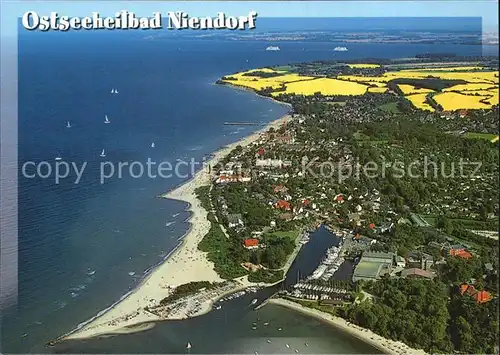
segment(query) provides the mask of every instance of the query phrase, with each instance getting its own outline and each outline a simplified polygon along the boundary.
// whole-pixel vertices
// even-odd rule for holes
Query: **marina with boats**
[[[337,246],[333,246],[327,249],[326,255],[323,259],[320,264],[308,279],[313,280],[322,279],[320,280],[326,281],[333,277],[345,260],[343,257],[343,238],[339,238],[339,243]]]

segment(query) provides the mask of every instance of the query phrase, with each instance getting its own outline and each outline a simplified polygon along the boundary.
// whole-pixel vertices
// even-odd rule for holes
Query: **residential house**
[[[399,256],[396,256],[396,266],[398,267],[402,267],[402,268],[406,267],[406,261],[403,257]]]
[[[408,268],[410,269],[406,269],[401,272],[401,277],[406,278],[420,278],[433,279],[436,275],[432,272],[428,271],[418,268]]]
[[[286,193],[288,190],[288,188],[282,185],[278,185],[274,186],[274,190],[273,188],[274,193],[280,193],[278,192]]]
[[[288,201],[282,200],[278,200],[274,205],[275,208],[284,210],[289,211],[291,210],[291,205]]]
[[[344,201],[344,196],[341,194],[337,194],[334,198],[335,201],[339,203],[343,203]]]
[[[229,228],[233,228],[242,227],[244,226],[244,221],[243,223],[241,214],[231,214],[227,216],[228,220],[228,224]]]
[[[254,238],[249,238],[244,240],[244,247],[247,249],[255,249],[259,247],[259,240]]]
[[[465,250],[458,250],[452,249],[449,251],[449,255],[452,256],[459,257],[465,259],[470,259],[472,258],[472,254],[469,252]]]
[[[469,296],[475,299],[477,303],[484,303],[488,302],[493,299],[493,296],[488,292],[483,290],[483,291],[476,290],[474,286],[472,285],[467,284],[463,284],[461,285],[460,286],[460,292],[462,296],[468,295]]]
[[[255,166],[258,167],[270,167],[281,168],[283,165],[283,161],[280,159],[256,159]]]
[[[435,262],[433,256],[430,255],[419,251],[409,252],[407,259],[406,258],[406,263],[409,268],[417,268],[425,270],[429,270],[433,266]]]
[[[361,224],[361,219],[359,214],[357,213],[350,213],[352,214],[348,214],[348,218],[350,222],[355,222],[356,225],[360,226]]]

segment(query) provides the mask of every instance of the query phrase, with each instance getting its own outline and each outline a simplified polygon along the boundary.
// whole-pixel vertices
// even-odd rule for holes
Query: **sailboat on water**
[[[109,120],[107,115],[105,115],[105,118],[104,123],[110,123],[110,120]]]
[[[190,342],[187,342],[186,347],[186,349],[189,349],[187,350],[191,349],[192,346]]]
[[[106,157],[105,150],[103,149],[100,155],[100,157]]]
[[[155,143],[153,143],[155,142],[151,143],[151,148],[154,148],[155,147]]]
[[[71,128],[71,125],[69,121],[67,121],[66,127],[69,128]]]

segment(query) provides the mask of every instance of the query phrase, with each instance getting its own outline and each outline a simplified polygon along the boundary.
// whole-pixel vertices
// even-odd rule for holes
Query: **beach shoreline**
[[[267,301],[269,303],[290,309],[326,322],[331,325],[341,330],[346,333],[351,335],[389,355],[428,355],[423,349],[414,349],[401,342],[396,341],[385,338],[375,333],[368,329],[360,327],[354,324],[348,322],[344,319],[316,309],[306,307],[292,301],[281,298],[272,298]]]
[[[291,115],[287,114],[269,123],[266,126],[250,135],[228,145],[213,153],[211,159],[207,160],[202,168],[195,173],[193,177],[161,196],[163,198],[186,202],[187,206],[186,210],[192,213],[189,219],[190,227],[179,244],[164,261],[157,266],[132,292],[105,311],[90,319],[80,327],[50,342],[50,346],[60,341],[91,338],[109,334],[123,333],[124,328],[132,329],[135,325],[148,322],[152,322],[170,319],[157,316],[147,311],[144,307],[158,305],[160,301],[169,295],[172,288],[191,282],[198,281],[220,282],[225,281],[215,272],[213,263],[208,260],[206,253],[199,250],[198,245],[209,231],[211,224],[207,217],[208,213],[202,206],[195,192],[198,187],[210,185],[211,177],[207,170],[208,164],[214,166],[239,145],[246,146],[258,141],[263,133],[271,128],[277,128],[291,119]],[[247,278],[242,278],[237,281],[240,285],[234,288],[235,292],[239,289],[260,285],[256,283],[248,282]],[[196,316],[209,312],[211,308],[211,304],[204,305],[204,309]]]

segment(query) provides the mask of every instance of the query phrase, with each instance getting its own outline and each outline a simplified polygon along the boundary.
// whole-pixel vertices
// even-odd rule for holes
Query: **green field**
[[[279,66],[272,68],[279,71],[294,71],[292,70],[297,69],[293,66],[289,65],[282,65],[284,66]]]
[[[337,102],[327,101],[329,102],[325,102],[330,105],[345,106],[346,104],[346,102],[340,102],[342,101]]]
[[[396,102],[393,102],[385,104],[379,106],[378,108],[386,112],[396,113],[400,113],[400,110],[399,110]]]
[[[281,237],[291,238],[290,239],[294,240],[298,237],[299,233],[299,230],[294,230],[290,231],[277,231],[269,234],[272,236]]]
[[[487,133],[468,132],[467,131],[466,136],[467,138],[474,139],[485,139],[490,141],[497,137],[497,135],[488,133]]]

